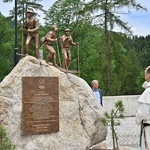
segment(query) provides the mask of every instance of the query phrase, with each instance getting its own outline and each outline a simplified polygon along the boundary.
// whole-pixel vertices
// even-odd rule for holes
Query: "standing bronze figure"
[[[69,67],[71,63],[71,53],[70,49],[71,45],[76,46],[78,45],[78,41],[77,43],[74,43],[72,38],[70,34],[70,30],[69,29],[65,29],[65,35],[64,35],[61,37],[60,38],[62,49],[63,56],[62,67],[68,70]]]
[[[35,54],[36,58],[39,58],[39,23],[38,19],[34,17],[35,13],[32,9],[28,9],[26,13],[27,13],[27,18],[23,25],[23,30],[26,30],[27,32],[26,45],[25,43],[26,48],[26,52],[27,56],[29,54],[30,46],[31,41],[33,40],[35,45]]]
[[[46,35],[44,41],[44,47],[48,52],[47,58],[46,59],[46,63],[51,64],[49,61],[51,60],[49,59],[53,59],[53,65],[57,67],[58,66],[56,62],[56,52],[52,45],[52,43],[57,42],[56,33],[58,30],[58,29],[57,25],[53,25],[52,27],[52,31],[49,31]]]

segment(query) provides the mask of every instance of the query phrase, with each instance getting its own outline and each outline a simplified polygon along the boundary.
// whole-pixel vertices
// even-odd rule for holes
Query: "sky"
[[[133,35],[141,36],[145,36],[150,35],[150,0],[136,0],[138,4],[139,2],[142,6],[147,7],[147,11],[139,11],[131,10],[131,13],[129,14],[122,14],[120,18],[121,18],[122,21],[127,22],[128,22],[128,26],[131,27],[132,32],[133,30]],[[3,15],[7,17],[9,14],[9,10],[11,10],[14,6],[15,0],[12,2],[14,3],[7,3],[1,2],[4,0],[0,0],[0,11]],[[43,9],[48,10],[56,0],[41,0],[43,1],[39,3],[43,5]],[[40,23],[44,23],[43,17],[45,16],[40,12],[35,12],[41,15],[39,16],[41,17],[36,17],[38,18]],[[115,27],[114,31],[119,31],[120,33],[120,29],[117,27]]]

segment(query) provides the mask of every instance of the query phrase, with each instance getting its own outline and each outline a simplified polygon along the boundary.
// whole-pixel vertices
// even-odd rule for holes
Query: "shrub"
[[[120,100],[118,100],[115,104],[115,111],[113,108],[110,113],[110,114],[107,112],[104,113],[104,117],[103,117],[99,120],[106,126],[108,126],[110,122],[110,124],[112,132],[113,148],[113,150],[118,150],[118,138],[115,130],[115,126],[117,126],[121,124],[120,120],[118,119],[123,118],[124,118],[124,113],[123,115],[124,110],[124,106],[122,101]]]
[[[0,150],[15,150],[15,144],[14,146],[8,138],[5,131],[4,130],[2,126],[0,126]]]

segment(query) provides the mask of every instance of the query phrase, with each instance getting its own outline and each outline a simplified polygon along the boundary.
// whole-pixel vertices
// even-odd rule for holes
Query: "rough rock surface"
[[[100,118],[103,114],[104,110],[100,105],[95,98],[93,93],[91,89],[85,81],[81,78],[75,75],[69,73],[65,73],[53,66],[46,66],[43,59],[43,66],[35,57],[27,56],[22,58],[13,70],[4,79],[0,84],[0,124],[2,124],[12,142],[16,145],[16,150],[84,150],[88,149],[93,145],[102,141],[106,138],[107,132],[107,127],[104,127],[100,121]],[[22,77],[37,77],[35,76],[50,77],[59,77],[59,132],[53,133],[41,134],[27,135],[23,136],[21,133],[21,125],[22,103]]]

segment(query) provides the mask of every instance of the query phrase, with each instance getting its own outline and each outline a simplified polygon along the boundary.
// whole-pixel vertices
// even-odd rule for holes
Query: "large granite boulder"
[[[53,66],[49,66],[45,65],[44,60],[42,65],[35,57],[27,56],[22,58],[13,70],[4,79],[0,84],[0,124],[2,124],[12,142],[16,145],[16,150],[84,150],[88,149],[93,145],[102,141],[106,138],[107,132],[107,127],[103,126],[100,121],[100,117],[102,116],[104,111],[100,104],[96,100],[92,91],[88,84],[81,78],[75,75],[68,73],[62,72],[57,68]],[[22,107],[22,77],[58,77],[59,79],[59,131],[54,133],[41,134],[27,135],[22,135],[21,125]]]

